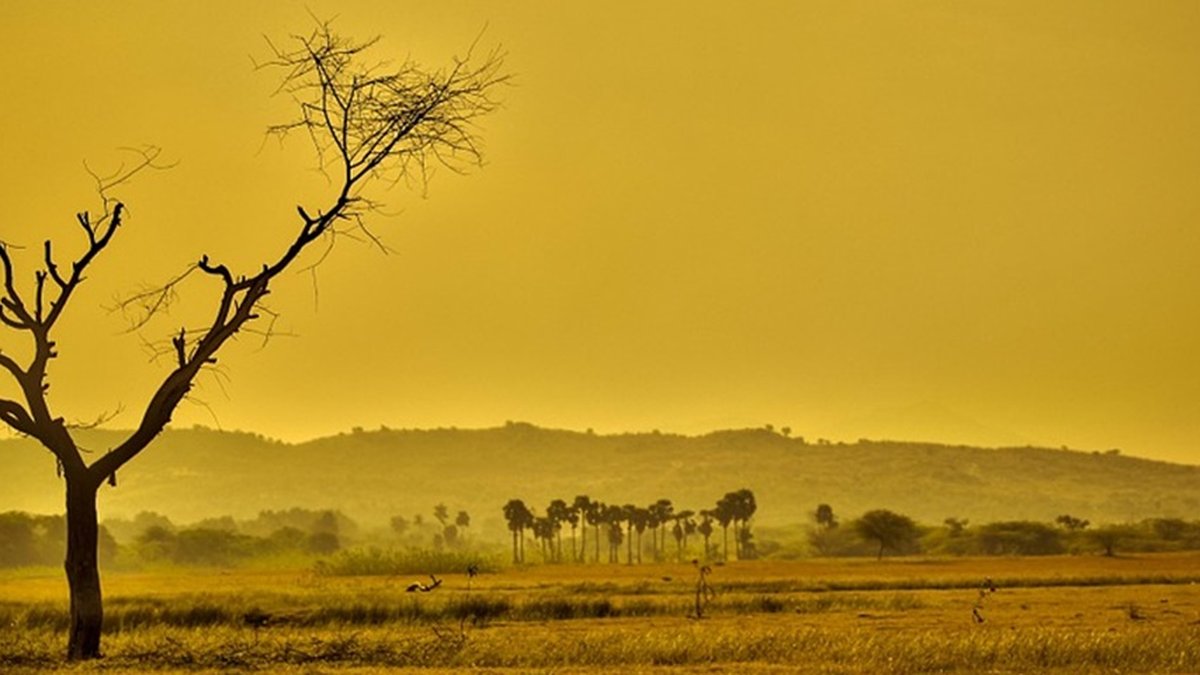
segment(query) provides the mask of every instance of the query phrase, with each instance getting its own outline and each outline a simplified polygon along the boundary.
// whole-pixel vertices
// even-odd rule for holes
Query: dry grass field
[[[106,659],[74,668],[61,662],[66,620],[64,582],[55,570],[9,572],[0,577],[0,671],[132,672],[159,671],[221,672],[368,673],[402,670],[584,673],[610,670],[725,673],[823,672],[840,673],[1007,672],[1200,672],[1200,553],[1109,558],[1094,556],[1019,558],[767,561],[716,566],[709,578],[717,594],[705,605],[702,619],[694,617],[697,571],[691,564],[543,566],[508,569],[474,579],[468,591],[466,575],[448,576],[434,593],[405,593],[411,578],[317,576],[307,571],[166,571],[106,576]]]

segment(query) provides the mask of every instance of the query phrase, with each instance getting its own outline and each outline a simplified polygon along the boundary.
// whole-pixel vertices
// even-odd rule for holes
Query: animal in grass
[[[435,576],[430,574],[431,584],[424,584],[419,582],[415,582],[406,587],[406,592],[430,592],[437,588],[441,585],[442,581]]]

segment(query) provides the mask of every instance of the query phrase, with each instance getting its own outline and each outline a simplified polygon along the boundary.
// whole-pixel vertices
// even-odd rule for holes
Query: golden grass
[[[512,672],[596,672],[617,667],[626,672],[883,672],[1200,672],[1200,583],[1200,554],[1172,554],[1110,559],[1099,557],[855,560],[735,563],[716,568],[711,578],[719,593],[701,621],[689,617],[695,572],[690,564],[552,566],[508,569],[476,579],[468,593],[465,576],[447,577],[442,589],[428,595],[404,593],[408,578],[327,578],[300,571],[159,572],[105,575],[109,628],[103,661],[67,670],[89,672],[268,670],[272,672],[380,672],[419,667],[423,673],[467,668]],[[0,575],[0,659],[0,671],[61,668],[66,585],[55,570]],[[273,622],[258,631],[244,624],[241,614],[253,607],[273,613]],[[995,593],[978,594],[985,577],[1000,582]],[[976,606],[984,622],[971,617]]]

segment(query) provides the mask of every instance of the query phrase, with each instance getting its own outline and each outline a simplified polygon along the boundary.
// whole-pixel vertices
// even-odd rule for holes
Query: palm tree
[[[826,503],[820,503],[815,512],[815,518],[818,525],[825,529],[831,529],[837,526],[837,519],[831,506]]]
[[[676,542],[677,546],[677,561],[682,561],[683,557],[683,542],[685,535],[684,528],[679,517],[676,517],[671,531],[672,535]]]
[[[600,563],[600,528],[605,522],[605,516],[607,508],[603,502],[595,501],[590,503],[590,508],[585,514],[586,521],[593,526],[595,550],[595,562]]]
[[[574,518],[571,522],[572,528],[572,540],[573,556],[577,562],[582,562],[585,556],[586,548],[587,517],[592,505],[590,498],[586,495],[577,495],[574,500],[572,506]],[[575,531],[576,527],[582,521],[584,525],[581,534],[579,549],[577,555],[575,552]]]
[[[697,533],[698,528],[697,523],[693,517],[690,515],[683,519],[684,528],[684,534],[683,547],[685,551],[688,549],[688,537]]]
[[[725,497],[718,501],[716,507],[712,513],[723,529],[723,559],[728,561],[728,528],[730,523],[734,522],[735,517],[733,500],[731,498],[732,493],[728,493]]]
[[[665,524],[672,517],[674,509],[671,499],[662,498],[656,501],[650,508],[653,515],[655,531],[656,535],[661,533],[661,547],[656,537],[654,548],[656,560],[662,560],[662,553],[665,549],[666,543],[666,530],[660,526]]]
[[[609,554],[609,563],[615,563],[619,562],[619,546],[624,540],[622,528],[621,524],[624,519],[624,513],[622,507],[615,505],[607,505],[604,510],[603,518],[608,530]]]
[[[710,539],[713,532],[713,521],[714,515],[712,510],[701,510],[701,521],[696,529],[700,533],[704,540],[704,558],[706,562],[709,559],[710,545]]]
[[[743,488],[729,495],[732,499],[732,506],[735,519],[735,535],[737,546],[737,555],[738,559],[750,557],[749,547],[752,539],[749,529],[749,521],[757,510],[756,498],[751,490]],[[740,522],[740,527],[736,524]]]
[[[619,562],[619,548],[624,538],[621,526],[623,519],[623,510],[620,506],[614,505],[609,505],[605,507],[603,514],[603,522],[608,526],[609,560],[610,564]]]
[[[627,524],[627,537],[626,541],[627,549],[627,560],[626,564],[632,565],[633,561],[633,553],[632,549],[635,518],[638,517],[638,507],[632,504],[627,504],[622,507],[622,518]]]
[[[673,515],[674,525],[672,529],[672,534],[676,541],[677,545],[677,560],[682,562],[683,556],[683,552],[687,546],[688,525],[692,516],[694,515],[694,511],[690,510],[683,510]],[[691,523],[691,528],[694,532],[694,523]]]
[[[650,509],[646,509],[635,507],[631,515],[631,523],[637,533],[637,561],[640,565],[642,561],[642,534],[652,522],[653,518]]]
[[[550,562],[553,554],[553,547],[554,533],[553,522],[548,516],[539,516],[534,519],[532,526],[532,530],[535,540],[539,540],[543,562],[544,563]]]
[[[522,500],[513,498],[507,502],[503,508],[504,516],[513,535],[513,556],[514,564],[524,563],[524,541],[523,532],[526,527],[532,526],[534,519],[533,513],[527,507]]]
[[[562,558],[561,533],[562,527],[562,523],[568,520],[570,508],[563,499],[554,499],[547,508],[547,518],[549,519],[553,537],[555,541],[554,554],[553,556],[556,562],[561,562]]]

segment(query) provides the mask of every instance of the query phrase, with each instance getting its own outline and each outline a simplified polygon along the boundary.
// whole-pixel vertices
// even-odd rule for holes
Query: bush
[[[499,562],[492,556],[460,551],[434,551],[411,549],[383,549],[373,547],[344,550],[326,560],[318,561],[315,568],[316,574],[331,576],[386,576],[402,574],[432,574],[465,573],[469,566],[475,565],[480,572],[493,572],[499,569]]]
[[[975,535],[979,552],[988,555],[1053,555],[1065,552],[1060,530],[1047,524],[1030,521],[1004,521],[981,526]]]

